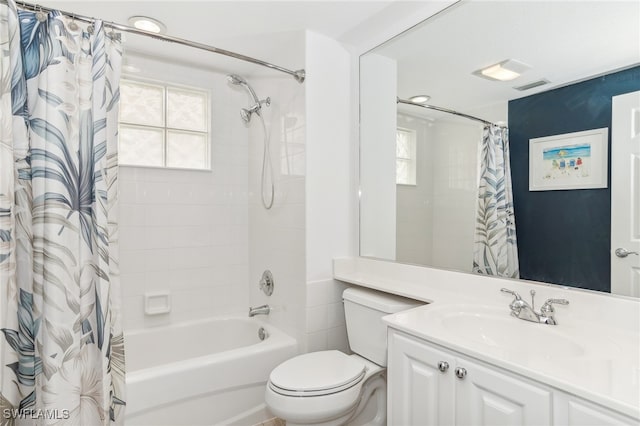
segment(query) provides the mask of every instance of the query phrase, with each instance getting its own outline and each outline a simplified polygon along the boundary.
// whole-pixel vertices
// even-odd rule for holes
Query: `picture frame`
[[[608,127],[590,130],[530,139],[529,144],[529,191],[537,191],[587,189],[608,188]]]

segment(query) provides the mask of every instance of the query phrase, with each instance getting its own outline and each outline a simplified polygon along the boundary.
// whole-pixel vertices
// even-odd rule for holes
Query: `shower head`
[[[270,104],[270,98],[261,101],[258,97],[255,92],[246,80],[242,77],[235,74],[231,74],[227,76],[227,81],[232,84],[244,87],[249,93],[253,99],[254,104],[248,108],[242,108],[240,114],[242,119],[245,123],[249,123],[251,118],[252,114],[255,113],[259,115],[262,107],[262,103],[266,103],[268,107]]]
[[[252,97],[255,104],[260,102],[255,92],[252,88],[244,78],[235,74],[231,74],[227,76],[228,82],[234,85],[238,85],[244,87],[249,93]]]
[[[241,108],[240,113],[241,118],[245,123],[249,123],[251,118],[252,113],[253,112],[248,109],[244,108]]]
[[[227,79],[229,83],[236,85],[247,84],[246,80],[240,76],[233,74],[229,74],[231,75],[227,75]]]

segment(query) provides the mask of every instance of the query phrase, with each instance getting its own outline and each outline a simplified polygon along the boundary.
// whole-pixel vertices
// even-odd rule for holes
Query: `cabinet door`
[[[458,358],[457,366],[466,370],[466,375],[463,379],[456,378],[456,425],[490,425],[494,426],[503,425],[507,426],[530,425],[552,425],[552,391],[531,383],[523,379],[499,372],[463,358]]]
[[[589,402],[564,392],[556,391],[554,399],[554,417],[555,425],[562,426],[611,426],[615,425],[626,426],[636,425],[640,424],[640,419],[634,419],[612,411],[606,408]]]
[[[390,330],[389,339],[388,387],[388,424],[396,426],[416,425],[425,426],[445,426],[454,424],[454,383],[453,379],[454,359],[450,354],[431,348],[405,335]],[[440,361],[448,362],[451,366],[447,371],[441,372],[438,367]]]

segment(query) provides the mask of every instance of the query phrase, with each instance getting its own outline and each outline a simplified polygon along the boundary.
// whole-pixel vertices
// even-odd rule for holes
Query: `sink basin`
[[[584,355],[585,347],[572,339],[560,329],[554,329],[559,326],[540,324],[526,321],[510,316],[508,309],[502,309],[480,306],[455,305],[457,306],[448,306],[444,309],[434,309],[431,320],[437,323],[446,332],[459,339],[479,343],[496,351],[511,353],[517,356],[534,356],[546,358],[569,357],[578,357]]]

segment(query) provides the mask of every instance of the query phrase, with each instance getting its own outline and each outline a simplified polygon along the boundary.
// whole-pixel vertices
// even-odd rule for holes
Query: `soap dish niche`
[[[145,293],[144,298],[144,304],[145,314],[150,316],[170,313],[171,309],[171,301],[170,294],[167,290],[166,292],[161,292]]]

